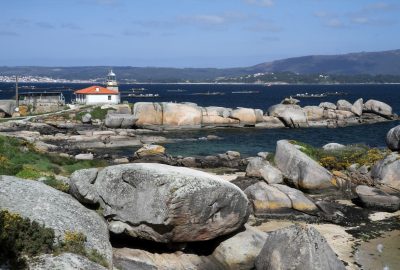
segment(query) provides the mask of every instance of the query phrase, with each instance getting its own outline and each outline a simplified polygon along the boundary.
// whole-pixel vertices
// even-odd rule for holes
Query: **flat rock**
[[[266,160],[260,157],[251,158],[246,168],[246,176],[251,177],[256,177],[264,179],[268,184],[281,183],[283,182],[283,177],[282,173],[278,169],[274,167]]]
[[[400,149],[400,125],[399,125],[395,127],[391,129],[390,129],[386,136],[386,143],[389,149],[393,151],[399,151]]]
[[[97,250],[100,254],[104,256],[109,264],[112,265],[112,252],[107,225],[104,220],[94,211],[87,209],[71,196],[37,181],[27,180],[9,176],[0,176],[0,209],[5,209],[42,224],[54,230],[56,237],[63,239],[66,231],[79,232],[83,233],[87,237],[86,248]]]
[[[91,261],[87,258],[80,255],[75,254],[71,253],[63,253],[56,256],[49,254],[45,254],[35,258],[31,260],[28,264],[28,269],[33,270],[41,270],[45,269],[52,270],[70,270],[74,269],[97,270],[104,270],[108,269],[104,267]]]
[[[94,159],[94,155],[91,153],[83,153],[81,154],[75,155],[74,159],[75,158],[77,160],[92,160]]]
[[[383,191],[376,188],[371,187],[363,185],[356,186],[355,193],[358,195],[360,204],[364,207],[369,208],[376,210],[386,211],[393,212],[399,210],[400,204],[400,198],[396,196],[390,195]]]
[[[278,270],[285,269],[308,270],[345,270],[345,266],[343,264],[338,258],[325,239],[316,229],[306,226],[295,225],[269,233],[264,246],[256,260],[256,270]]]
[[[277,167],[283,174],[297,188],[309,191],[315,191],[333,188],[336,188],[336,182],[331,173],[301,151],[297,147],[286,140],[281,140],[277,142],[275,158],[275,163]]]
[[[103,214],[109,222],[109,229],[116,234],[124,233],[131,236],[159,242],[182,242],[207,240],[230,233],[240,228],[246,221],[248,217],[248,201],[244,193],[236,186],[216,176],[203,172],[187,168],[170,166],[161,164],[138,163],[132,164],[111,166],[99,171],[93,185],[100,199],[100,205],[104,209]]]

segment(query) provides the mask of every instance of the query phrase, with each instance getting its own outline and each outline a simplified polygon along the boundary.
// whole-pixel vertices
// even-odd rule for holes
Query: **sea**
[[[119,86],[122,100],[131,103],[142,101],[153,102],[192,102],[202,106],[219,106],[231,108],[244,107],[261,109],[265,112],[271,105],[278,104],[286,97],[302,94],[342,93],[342,95],[331,95],[324,97],[310,97],[298,98],[301,106],[317,105],[321,102],[327,101],[335,103],[340,99],[345,99],[352,103],[359,98],[380,100],[392,106],[395,113],[400,114],[400,84],[353,84],[315,85],[274,85],[252,84],[157,84],[123,84]],[[231,150],[238,151],[244,156],[254,156],[260,151],[275,152],[276,141],[283,139],[291,139],[304,142],[319,147],[327,143],[334,142],[344,144],[364,144],[373,147],[385,147],[385,134],[393,127],[400,124],[398,121],[333,129],[324,128],[278,129],[230,128],[207,129],[186,131],[176,131],[162,134],[168,138],[181,139],[178,143],[169,143],[165,145],[168,153],[172,155],[199,156],[221,153]],[[50,92],[57,91],[62,92],[68,102],[73,101],[74,97],[73,91],[90,86],[90,84],[54,83],[19,83],[19,92],[45,91]],[[0,99],[9,99],[15,96],[15,85],[11,83],[0,83]],[[149,94],[158,95],[158,97],[130,97],[132,89],[144,88],[142,94]],[[208,135],[217,135],[222,140],[197,140]],[[135,149],[124,149],[115,149],[124,153],[133,153]],[[204,95],[204,93],[214,93],[215,91],[221,95]]]

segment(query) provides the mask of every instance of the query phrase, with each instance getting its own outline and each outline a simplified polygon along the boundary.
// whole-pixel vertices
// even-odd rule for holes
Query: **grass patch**
[[[0,175],[11,175],[26,179],[31,179],[35,180],[41,177],[49,177],[50,181],[46,182],[56,186],[61,186],[55,183],[54,175],[61,175],[68,176],[76,170],[97,167],[103,167],[107,165],[105,161],[92,160],[88,161],[78,161],[72,158],[62,157],[56,154],[48,154],[37,152],[31,144],[15,138],[0,136]]]
[[[96,106],[90,110],[85,110],[80,112],[76,114],[76,120],[77,120],[81,121],[83,116],[87,113],[90,113],[92,117],[92,119],[95,119],[104,120],[106,116],[109,111],[113,111],[116,109],[111,108],[103,109],[102,110],[100,106]]]
[[[338,149],[334,150],[324,150],[321,148],[316,148],[310,145],[303,143],[295,141],[289,141],[293,144],[301,146],[300,151],[306,154],[311,158],[315,160],[324,167],[330,170],[343,170],[347,168],[351,165],[357,163],[361,166],[363,165],[370,166],[374,165],[377,161],[381,160],[388,154],[388,150],[383,150],[376,148],[371,148],[367,146],[363,145],[353,145]]]

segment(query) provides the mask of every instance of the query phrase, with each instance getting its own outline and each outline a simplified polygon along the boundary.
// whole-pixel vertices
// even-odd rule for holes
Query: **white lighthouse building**
[[[76,97],[76,102],[80,104],[92,105],[99,104],[120,104],[120,95],[117,82],[115,73],[111,69],[106,78],[106,87],[107,88],[95,85],[79,90],[75,91],[74,93]]]

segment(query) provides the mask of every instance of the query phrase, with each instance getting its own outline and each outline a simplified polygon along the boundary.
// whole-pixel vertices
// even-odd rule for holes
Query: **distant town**
[[[79,80],[75,79],[73,80],[56,78],[37,76],[19,76],[17,81],[24,83],[95,83],[100,82],[105,79],[99,79]],[[6,83],[15,82],[16,78],[15,76],[0,76],[0,82]]]

